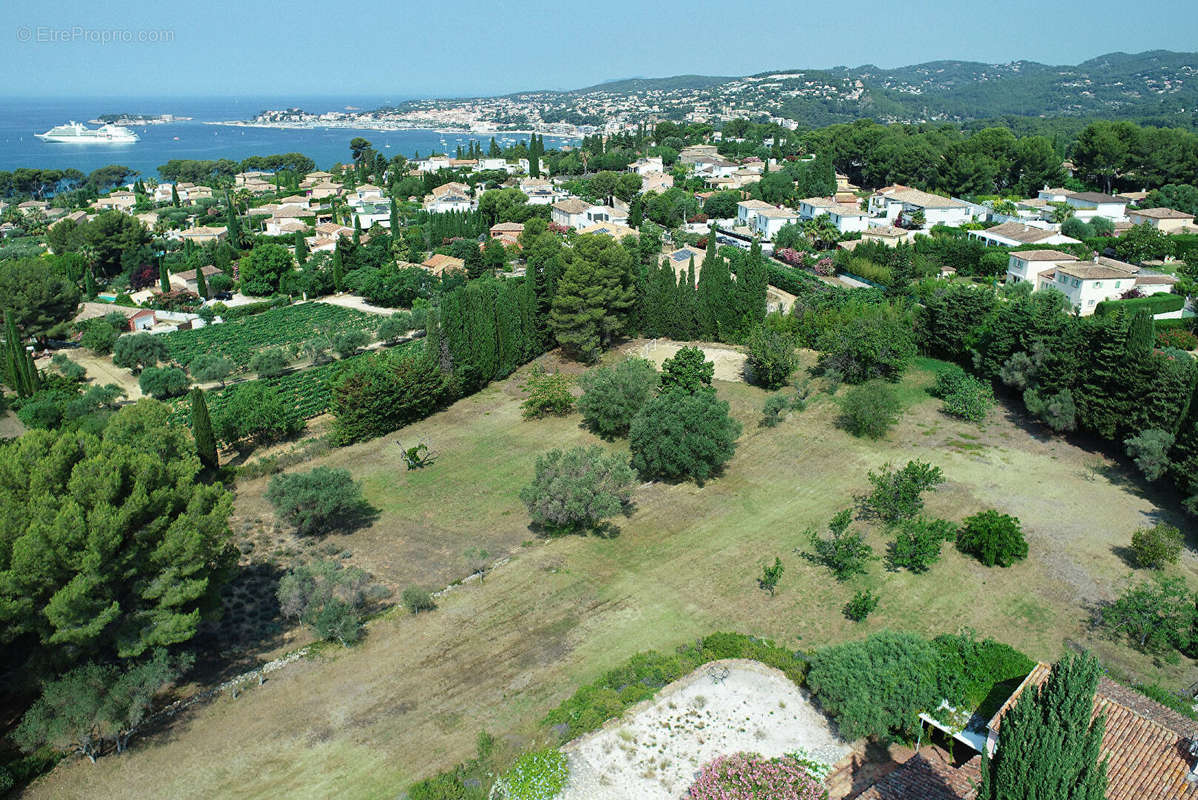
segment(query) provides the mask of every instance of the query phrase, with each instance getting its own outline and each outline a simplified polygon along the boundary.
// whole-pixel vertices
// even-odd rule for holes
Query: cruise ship
[[[120,144],[133,143],[139,141],[139,136],[133,131],[125,127],[106,124],[96,129],[89,129],[85,125],[72,121],[68,124],[56,126],[44,133],[34,134],[38,138],[46,142]]]

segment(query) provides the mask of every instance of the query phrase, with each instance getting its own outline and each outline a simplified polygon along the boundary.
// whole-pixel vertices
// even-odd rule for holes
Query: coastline
[[[541,135],[563,139],[581,139],[581,134],[565,133],[548,129],[535,129],[455,128],[437,127],[391,122],[372,122],[364,120],[337,122],[328,121],[312,122],[277,122],[234,120],[226,121],[202,121],[202,125],[283,130],[316,130],[327,129],[368,130],[384,132],[411,131],[426,131],[441,134],[487,136],[510,135]]]

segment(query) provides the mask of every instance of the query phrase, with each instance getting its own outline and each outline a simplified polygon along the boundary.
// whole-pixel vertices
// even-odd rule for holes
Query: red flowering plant
[[[830,257],[825,257],[817,260],[812,268],[815,274],[821,276],[831,276],[835,274],[835,267],[834,260]]]
[[[813,775],[814,770],[807,759],[791,756],[769,759],[757,754],[739,753],[718,757],[704,767],[687,795],[690,800],[826,800],[827,792],[820,779]]]

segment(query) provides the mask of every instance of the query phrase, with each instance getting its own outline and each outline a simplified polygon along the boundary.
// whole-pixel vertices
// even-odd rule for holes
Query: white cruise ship
[[[46,142],[79,143],[123,144],[138,142],[139,137],[135,132],[125,127],[106,124],[96,129],[89,129],[85,125],[72,121],[68,124],[56,126],[44,133],[34,134],[38,138]]]

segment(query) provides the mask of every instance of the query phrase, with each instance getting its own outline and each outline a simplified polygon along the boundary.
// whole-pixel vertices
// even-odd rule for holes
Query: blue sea
[[[476,139],[486,148],[490,138],[460,134],[444,134],[429,130],[381,131],[338,128],[294,130],[204,125],[205,121],[248,120],[261,110],[298,107],[316,113],[354,109],[369,110],[401,102],[410,97],[356,96],[320,97],[258,97],[64,98],[48,99],[0,98],[0,171],[18,168],[76,168],[86,173],[104,165],[119,164],[137,170],[144,177],[157,177],[157,168],[171,159],[243,159],[252,155],[300,152],[312,158],[321,170],[350,159],[349,140],[361,135],[388,158],[399,153],[410,158],[417,152],[425,156],[434,151],[452,153]],[[46,143],[33,135],[72,120],[85,123],[103,114],[169,114],[194,118],[190,121],[134,127],[141,141],[122,145]],[[527,140],[527,136],[508,134],[495,137],[503,143]],[[546,136],[548,149],[571,140]]]

